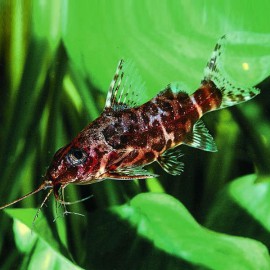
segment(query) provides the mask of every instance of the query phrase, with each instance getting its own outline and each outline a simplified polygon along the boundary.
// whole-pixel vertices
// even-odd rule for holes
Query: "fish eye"
[[[72,148],[67,155],[66,158],[69,164],[73,165],[71,166],[76,166],[82,164],[86,161],[87,157],[87,155],[85,151],[81,149],[76,148]]]

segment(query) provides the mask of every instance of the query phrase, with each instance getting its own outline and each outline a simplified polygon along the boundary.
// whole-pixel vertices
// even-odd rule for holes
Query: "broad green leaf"
[[[35,244],[35,243],[37,239],[37,235],[31,232],[27,226],[23,223],[17,219],[14,219],[13,226],[13,230],[14,232],[16,245],[19,251],[23,253],[29,253]]]
[[[112,78],[116,65],[120,58],[130,59],[134,61],[146,83],[148,91],[143,94],[148,98],[154,95],[169,83],[176,81],[184,82],[190,87],[195,90],[203,76],[203,70],[218,39],[225,34],[240,31],[248,32],[248,37],[232,38],[236,45],[231,56],[227,58],[226,65],[231,74],[236,74],[240,82],[254,84],[265,78],[269,73],[269,37],[267,42],[261,42],[257,35],[252,37],[252,33],[269,33],[270,29],[269,25],[262,17],[262,12],[270,8],[270,3],[263,0],[258,2],[255,9],[250,5],[243,6],[241,2],[211,1],[194,3],[181,0],[165,2],[131,0],[127,1],[108,2],[96,1],[70,1],[66,13],[66,26],[63,30],[63,38],[71,58],[78,67],[87,74],[91,75],[94,85],[105,92]],[[249,71],[243,70],[243,63],[249,64]],[[257,19],[255,24],[250,18],[250,14]],[[253,46],[255,41],[259,47]]]
[[[111,263],[109,266],[105,262],[102,269],[110,269],[109,267],[120,269],[125,269],[126,266],[130,269],[161,269],[156,266],[163,261],[167,262],[165,269],[178,269],[168,267],[172,262],[174,266],[178,264],[181,269],[195,269],[191,267],[202,267],[202,269],[209,269],[222,270],[233,269],[237,270],[256,269],[266,270],[270,268],[270,261],[268,251],[261,243],[251,239],[231,236],[214,232],[204,228],[196,222],[183,205],[176,199],[166,194],[150,193],[142,193],[131,200],[129,204],[112,208],[111,212],[113,216],[108,215],[105,211],[100,217],[92,216],[93,223],[89,232],[90,236],[89,241],[91,250],[97,245],[99,249],[94,253],[89,255],[91,260],[95,260],[93,269],[98,269],[102,263],[102,259],[105,255]],[[122,262],[123,268],[117,268],[117,262],[113,260],[113,256],[117,256],[118,260]],[[133,266],[130,266],[124,259],[132,257]],[[156,259],[156,264],[152,262]]]
[[[49,229],[46,219],[40,214],[34,225],[32,221],[36,213],[36,209],[6,209],[5,211],[14,219],[14,223],[13,227],[16,244],[19,250],[25,254],[24,260],[23,264],[22,269],[27,266],[28,270],[34,269],[45,270],[50,269],[54,269],[58,270],[65,269],[82,269],[63,256],[59,246],[55,239],[54,239],[50,230]]]
[[[122,218],[126,219],[134,226],[136,226],[139,234],[153,242],[155,246],[173,255],[181,257],[188,261],[214,269],[269,269],[270,265],[269,255],[265,247],[258,242],[248,239],[233,237],[228,235],[220,234],[202,228],[192,217],[180,202],[173,198],[165,194],[141,194],[134,198],[129,205],[127,205],[115,210]]]
[[[260,224],[264,227],[270,232],[270,215],[269,217],[270,209],[270,176],[267,177],[269,181],[265,182],[257,182],[259,180],[257,175],[253,174],[254,175],[249,175],[239,178],[231,183],[229,186],[229,193],[234,201],[244,209],[257,220],[258,220]],[[265,178],[264,176],[264,181],[266,181]]]
[[[270,218],[269,214],[270,210],[270,177],[264,177],[263,178],[263,182],[254,174],[235,179],[232,183],[227,186],[224,191],[220,193],[213,207],[212,211],[210,211],[206,224],[209,227],[223,232],[236,234],[239,235],[243,235],[254,238],[261,241],[270,248]]]

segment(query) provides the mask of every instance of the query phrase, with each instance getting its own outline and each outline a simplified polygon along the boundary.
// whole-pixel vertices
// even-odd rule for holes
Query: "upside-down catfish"
[[[141,89],[134,89],[126,72],[127,66],[122,59],[119,64],[109,89],[104,110],[99,117],[82,130],[69,144],[57,151],[47,171],[44,181],[38,189],[0,208],[1,209],[11,205],[43,189],[50,189],[41,206],[41,208],[53,191],[56,199],[62,204],[66,203],[60,195],[62,190],[69,184],[89,184],[107,179],[141,179],[156,176],[143,168],[156,160],[165,171],[173,175],[179,175],[183,170],[183,164],[180,160],[181,156],[178,145],[184,144],[204,150],[213,152],[217,150],[212,137],[200,119],[205,113],[237,104],[250,99],[257,95],[260,91],[252,87],[245,89],[233,86],[222,74],[217,60],[221,52],[221,46],[225,39],[224,36],[216,46],[206,67],[204,77],[199,88],[190,96],[176,85],[170,84],[154,98],[141,105],[136,104],[132,98]]]

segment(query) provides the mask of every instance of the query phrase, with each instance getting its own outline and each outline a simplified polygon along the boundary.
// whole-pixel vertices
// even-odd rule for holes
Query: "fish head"
[[[56,194],[60,188],[65,186],[71,183],[78,184],[83,184],[90,183],[91,181],[95,182],[95,177],[99,169],[99,158],[96,152],[93,147],[73,142],[60,149],[56,152],[48,169],[45,178],[49,180],[52,184]]]

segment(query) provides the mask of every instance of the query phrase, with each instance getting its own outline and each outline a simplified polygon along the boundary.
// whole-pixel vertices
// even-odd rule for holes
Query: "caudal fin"
[[[213,82],[216,86],[222,93],[222,102],[219,108],[223,108],[241,103],[249,100],[259,94],[260,90],[254,87],[239,87],[232,84],[232,83],[223,75],[227,73],[223,71],[219,59],[222,53],[224,43],[226,42],[226,36],[220,37],[220,39],[216,45],[209,62],[208,62],[204,72],[204,78],[203,83],[208,82]]]

